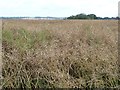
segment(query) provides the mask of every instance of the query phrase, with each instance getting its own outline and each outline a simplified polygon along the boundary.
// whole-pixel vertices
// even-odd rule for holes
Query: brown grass
[[[3,83],[3,87],[11,88],[40,88],[44,87],[48,88],[52,87],[53,88],[70,88],[74,87],[85,88],[101,88],[110,87],[119,88],[120,82],[118,76],[118,67],[117,63],[118,57],[118,28],[117,21],[111,20],[54,20],[4,20],[3,31],[3,42],[2,40],[3,46],[3,78],[4,76]]]

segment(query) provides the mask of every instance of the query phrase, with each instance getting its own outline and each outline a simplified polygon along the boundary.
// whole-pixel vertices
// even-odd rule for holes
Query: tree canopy
[[[107,17],[101,18],[103,17],[98,17],[94,14],[89,14],[87,15],[83,13],[75,15],[73,15],[69,17],[66,18],[69,19],[118,19],[118,17],[114,17],[110,18],[111,17]]]

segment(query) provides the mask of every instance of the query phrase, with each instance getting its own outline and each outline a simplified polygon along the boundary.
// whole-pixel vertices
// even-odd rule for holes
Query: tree
[[[68,19],[97,19],[97,16],[95,14],[91,14],[87,15],[83,13],[79,14],[75,15],[77,16],[73,16],[73,15],[67,18]]]
[[[97,19],[97,16],[94,14],[90,14],[86,16],[90,17],[88,18],[91,19]]]

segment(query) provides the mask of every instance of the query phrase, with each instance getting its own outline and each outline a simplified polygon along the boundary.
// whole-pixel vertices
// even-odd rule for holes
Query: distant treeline
[[[38,17],[40,16],[34,17],[0,17],[0,19],[47,19],[56,20],[60,20],[73,19],[91,19],[89,20],[94,19],[105,20],[103,19],[107,20],[111,20],[112,19],[117,20],[120,18],[118,17],[99,17],[94,14],[89,14],[87,15],[83,13],[80,14],[74,15],[73,15],[69,17]]]
[[[94,14],[89,14],[87,15],[83,13],[75,15],[73,15],[69,17],[66,18],[69,19],[119,19],[119,17],[98,17]]]

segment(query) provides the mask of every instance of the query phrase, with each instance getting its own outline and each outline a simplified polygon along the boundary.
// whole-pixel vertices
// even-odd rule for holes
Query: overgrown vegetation
[[[117,22],[115,21],[38,21],[10,20],[4,20],[5,27],[2,33],[3,38],[2,42],[3,62],[3,68],[2,72],[3,76],[3,82],[2,84],[3,88],[73,88],[77,87],[82,88],[119,88],[120,83],[120,79],[118,77],[118,67],[117,63],[118,57],[118,52],[117,47],[118,41]]]

